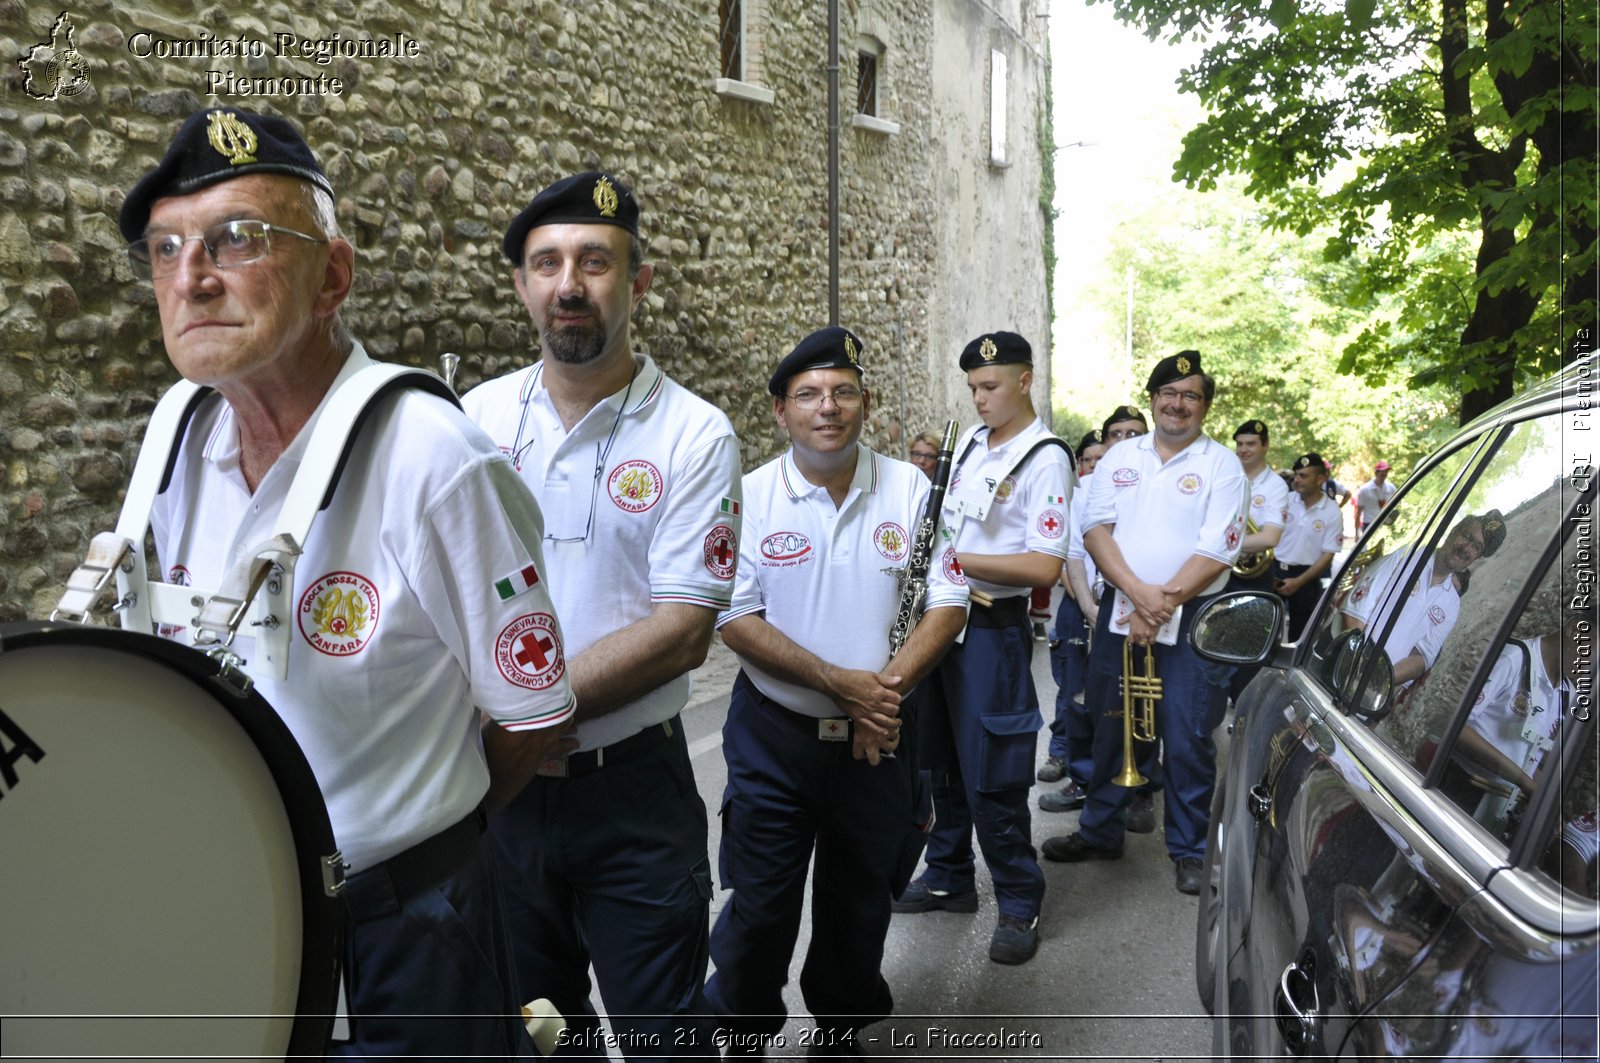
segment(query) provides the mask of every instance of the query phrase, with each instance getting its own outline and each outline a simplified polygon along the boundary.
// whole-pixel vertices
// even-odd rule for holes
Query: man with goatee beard
[[[704,661],[717,613],[731,604],[740,523],[740,455],[728,417],[663,374],[650,357],[630,350],[630,317],[649,287],[653,269],[641,260],[637,203],[630,189],[612,174],[587,171],[546,187],[509,225],[502,248],[514,268],[515,288],[538,330],[544,358],[532,366],[480,386],[465,397],[464,407],[509,456],[547,513],[545,546],[551,595],[566,638],[570,679],[578,701],[575,751],[523,765],[524,788],[498,795],[505,804],[490,826],[503,867],[521,1000],[548,997],[567,1018],[571,1054],[606,1055],[587,975],[592,963],[614,1036],[628,1055],[705,1054],[713,1024],[702,992],[708,957],[710,879],[706,812],[696,788],[679,713],[689,698],[688,672]]]

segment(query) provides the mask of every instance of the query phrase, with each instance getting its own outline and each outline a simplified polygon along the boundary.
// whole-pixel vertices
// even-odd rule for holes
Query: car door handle
[[[1322,1020],[1316,986],[1310,964],[1291,963],[1282,973],[1278,990],[1275,996],[1276,1025],[1288,1051],[1295,1055],[1303,1055],[1319,1042]]]
[[[1250,788],[1247,795],[1247,806],[1249,814],[1258,822],[1263,821],[1269,816],[1273,803],[1272,793],[1264,783],[1258,783]]]

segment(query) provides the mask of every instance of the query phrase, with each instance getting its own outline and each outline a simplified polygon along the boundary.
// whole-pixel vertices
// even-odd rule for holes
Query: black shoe
[[[1027,920],[1001,914],[991,940],[989,955],[993,962],[1011,965],[1018,965],[1026,962],[1034,956],[1038,946],[1037,917]]]
[[[1086,801],[1086,794],[1075,781],[1070,781],[1059,790],[1041,794],[1038,800],[1038,806],[1042,811],[1063,813],[1081,809]]]
[[[1155,828],[1155,815],[1153,805],[1153,795],[1147,791],[1137,791],[1127,812],[1125,826],[1127,831],[1140,834],[1152,833]]]
[[[1198,895],[1202,886],[1203,864],[1200,859],[1191,857],[1176,859],[1176,888],[1178,892],[1190,895]]]
[[[978,897],[975,889],[962,893],[932,890],[922,878],[911,882],[900,897],[891,900],[891,911],[901,913],[917,913],[938,910],[966,913],[976,912],[978,907]]]
[[[1045,623],[1038,621],[1034,621],[1032,627],[1033,637],[1035,641],[1048,641],[1048,636]]]
[[[1080,862],[1090,860],[1113,860],[1122,859],[1123,850],[1102,847],[1091,844],[1077,831],[1068,835],[1050,838],[1042,842],[1041,851],[1046,859],[1059,862]]]
[[[1063,758],[1051,756],[1044,763],[1037,772],[1038,781],[1050,783],[1058,782],[1065,776],[1066,768]]]

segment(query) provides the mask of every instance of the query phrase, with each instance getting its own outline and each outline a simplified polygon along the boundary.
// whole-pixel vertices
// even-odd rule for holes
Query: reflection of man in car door
[[[1582,617],[1570,615],[1559,633],[1553,631],[1525,640],[1509,640],[1480,692],[1457,745],[1464,755],[1530,794],[1541,760],[1555,742],[1581,668],[1587,665],[1582,657],[1569,651],[1563,669],[1561,646],[1576,646]]]
[[[1481,557],[1492,556],[1507,536],[1503,517],[1497,509],[1463,518],[1434,551],[1420,551],[1415,547],[1400,551],[1378,562],[1357,584],[1344,604],[1346,627],[1366,629],[1384,638],[1385,652],[1393,666],[1396,686],[1410,683],[1432,666],[1459,613],[1460,596],[1453,576]],[[1383,634],[1398,606],[1399,615],[1387,636]]]

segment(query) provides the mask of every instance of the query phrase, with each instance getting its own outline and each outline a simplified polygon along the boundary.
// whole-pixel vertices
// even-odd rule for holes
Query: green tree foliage
[[[1596,229],[1597,34],[1595,4],[1547,0],[1274,0],[1260,5],[1231,0],[1089,0],[1111,3],[1118,17],[1156,39],[1197,40],[1206,50],[1179,83],[1205,104],[1209,116],[1186,136],[1174,179],[1205,191],[1229,173],[1244,174],[1267,224],[1306,236],[1329,228],[1324,254],[1343,267],[1334,296],[1351,309],[1373,311],[1371,318],[1344,346],[1338,368],[1371,380],[1406,379],[1415,384],[1446,382],[1460,395],[1459,416],[1466,420],[1594,345],[1597,304]],[[1375,311],[1392,294],[1393,313]]]
[[[1206,425],[1211,436],[1227,443],[1237,425],[1256,417],[1267,422],[1272,432],[1270,459],[1280,468],[1308,450],[1323,453],[1353,490],[1381,457],[1403,472],[1449,437],[1454,428],[1455,391],[1443,385],[1420,385],[1404,389],[1339,373],[1340,351],[1375,318],[1393,318],[1394,310],[1382,302],[1359,312],[1337,305],[1336,296],[1350,285],[1351,263],[1325,261],[1316,242],[1266,227],[1261,207],[1242,192],[1238,178],[1228,178],[1205,196],[1177,189],[1121,223],[1113,235],[1103,281],[1090,293],[1108,320],[1120,320],[1126,312],[1126,271],[1133,270],[1133,375],[1137,389],[1156,360],[1182,348],[1197,348],[1219,391]]]

